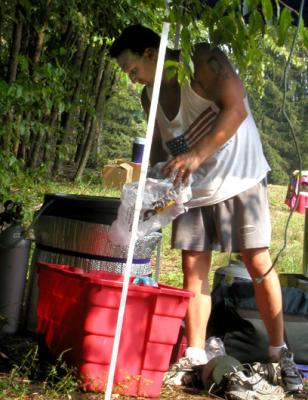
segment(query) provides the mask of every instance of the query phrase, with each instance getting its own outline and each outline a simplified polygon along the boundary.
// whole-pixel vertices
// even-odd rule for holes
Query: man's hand
[[[181,182],[185,185],[187,185],[189,181],[190,174],[196,170],[200,165],[203,161],[198,153],[197,149],[191,149],[189,152],[181,154],[177,156],[166,164],[162,172],[167,176],[175,175],[174,183],[175,185]]]

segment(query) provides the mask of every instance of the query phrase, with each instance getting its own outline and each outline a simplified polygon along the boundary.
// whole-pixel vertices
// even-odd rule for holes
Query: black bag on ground
[[[228,284],[222,281],[215,288],[212,294],[212,311],[208,326],[208,336],[214,336],[221,337],[225,345],[226,353],[238,359],[241,363],[268,362],[268,341],[267,334],[256,305],[253,284],[249,281],[241,281]],[[308,364],[308,293],[298,288],[283,288],[283,307],[285,326],[285,340],[289,348],[294,354],[295,362],[299,364]]]

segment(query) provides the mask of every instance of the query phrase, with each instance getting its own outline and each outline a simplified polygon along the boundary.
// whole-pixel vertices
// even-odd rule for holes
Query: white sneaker
[[[272,385],[264,379],[257,373],[254,373],[250,371],[239,371],[230,373],[228,376],[228,384],[225,393],[227,399],[232,400],[275,400],[279,400],[284,399],[285,395],[283,388],[280,386],[276,386]]]
[[[206,363],[206,357],[204,351],[204,357],[198,358],[193,358],[186,355],[178,360],[175,364],[174,363],[166,373],[164,377],[163,382],[166,384],[179,386],[183,384],[183,379],[184,375],[193,371],[193,366],[202,365]]]
[[[281,350],[279,363],[281,374],[281,378],[283,386],[286,392],[295,393],[303,391],[304,385],[302,376],[295,363],[293,354],[286,347]]]
[[[276,385],[280,385],[281,381],[280,377],[281,375],[280,371],[280,367],[278,363],[264,363],[256,362],[251,365],[251,369],[255,372],[259,374],[261,376],[271,384]]]

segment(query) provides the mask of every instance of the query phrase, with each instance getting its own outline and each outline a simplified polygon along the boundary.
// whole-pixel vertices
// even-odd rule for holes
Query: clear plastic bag
[[[205,350],[207,358],[208,361],[215,357],[220,356],[226,355],[226,353],[223,341],[218,337],[216,337],[212,336],[207,339],[206,342]]]
[[[191,193],[190,186],[186,186],[179,184],[174,187],[173,178],[158,179],[152,178],[146,178],[145,187],[137,234],[137,239],[141,239],[147,235],[160,229],[165,226],[178,216],[186,211],[185,202],[189,201],[191,197]],[[109,240],[115,244],[122,245],[127,245],[130,240],[136,198],[138,186],[138,182],[135,182],[124,185],[121,197],[121,203],[118,211],[117,218],[112,224],[109,231]],[[158,165],[157,171],[161,170],[162,165]],[[158,172],[155,176],[160,176]]]

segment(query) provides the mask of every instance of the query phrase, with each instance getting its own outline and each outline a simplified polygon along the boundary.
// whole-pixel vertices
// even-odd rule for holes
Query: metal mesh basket
[[[81,268],[86,272],[95,271],[105,271],[122,274],[124,272],[127,256],[128,246],[115,245],[108,240],[108,233],[110,225],[88,222],[61,217],[42,215],[35,225],[36,257],[36,261],[41,261],[59,264],[64,264]],[[161,233],[155,232],[136,242],[131,273],[133,275],[147,275],[151,274],[151,267],[150,262],[153,251],[161,239]]]

